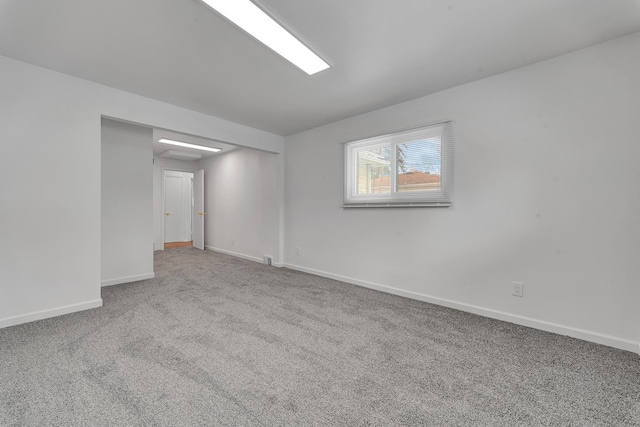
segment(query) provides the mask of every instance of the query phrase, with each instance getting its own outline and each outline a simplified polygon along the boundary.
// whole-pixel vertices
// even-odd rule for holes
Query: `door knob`
[[[198,212],[198,215],[203,216],[207,214],[204,212]]]
[[[167,212],[166,215],[169,216],[171,214]]]

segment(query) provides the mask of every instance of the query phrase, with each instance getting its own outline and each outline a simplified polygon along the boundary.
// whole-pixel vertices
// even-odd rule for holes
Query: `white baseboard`
[[[447,307],[471,313],[490,318],[504,321],[541,330],[584,340],[640,354],[640,343],[620,338],[567,326],[482,307],[405,290],[365,281],[292,264],[284,263],[284,267],[291,269],[348,283],[363,287]]]
[[[206,245],[205,246],[205,250],[208,250],[216,252],[222,253],[240,258],[247,260],[264,264],[264,259],[256,257],[235,252]],[[277,263],[272,261],[271,266],[278,267],[284,267],[284,263]]]
[[[155,275],[152,271],[152,273],[130,276],[112,279],[105,280],[101,281],[101,287],[111,286],[120,284],[133,282],[138,281],[155,278]]]
[[[227,250],[205,245],[205,249],[208,250],[216,252],[222,253],[247,260],[253,261],[256,262],[263,264],[263,259],[261,258],[256,257],[239,253]]]
[[[103,305],[102,299],[98,299],[80,303],[39,311],[2,319],[0,319],[0,328],[8,327],[30,322],[72,313],[89,309],[100,307]]]

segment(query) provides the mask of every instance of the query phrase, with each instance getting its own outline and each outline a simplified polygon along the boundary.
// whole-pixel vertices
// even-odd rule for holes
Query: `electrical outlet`
[[[519,297],[523,297],[524,289],[524,284],[520,282],[514,282],[516,281],[512,282],[512,295],[515,296]]]
[[[235,244],[235,240],[233,236],[231,239],[231,244],[234,245]]]
[[[299,256],[301,255],[301,251],[300,247],[296,247],[296,255]]]

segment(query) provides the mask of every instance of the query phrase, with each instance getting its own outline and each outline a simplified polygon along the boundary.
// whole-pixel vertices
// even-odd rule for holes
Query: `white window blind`
[[[450,195],[452,184],[452,149],[451,122],[447,121],[418,128],[351,142],[345,144],[345,207],[425,206],[448,206],[452,203]]]

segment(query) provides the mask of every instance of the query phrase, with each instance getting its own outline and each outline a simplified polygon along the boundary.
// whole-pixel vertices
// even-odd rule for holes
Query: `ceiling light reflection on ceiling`
[[[208,5],[270,48],[310,75],[331,67],[257,6],[249,0],[202,0]]]
[[[210,147],[192,144],[166,139],[161,139],[157,142],[173,145],[174,145],[187,148],[191,148],[206,151],[217,152],[222,151],[221,149],[217,148]]]

